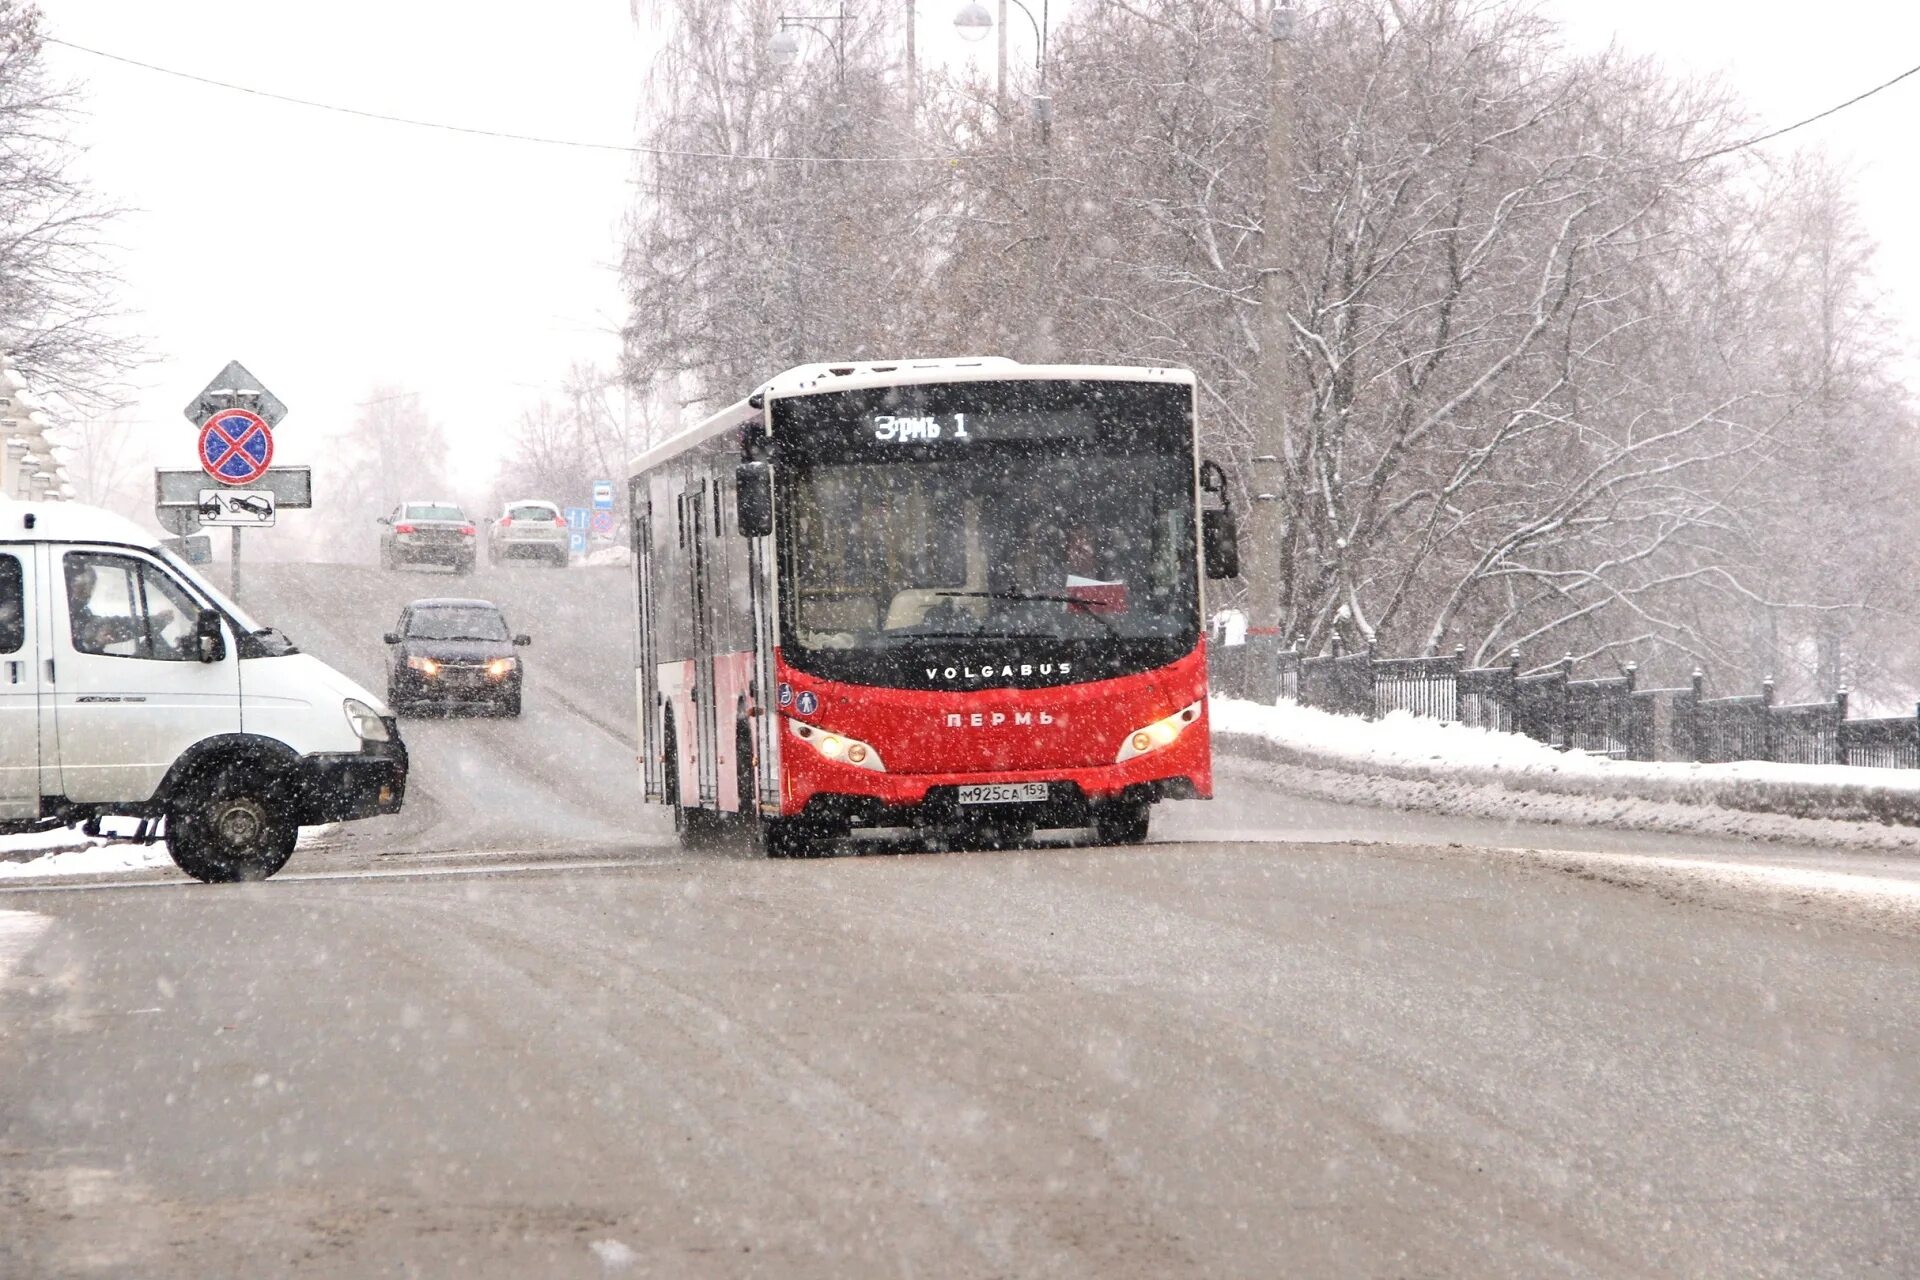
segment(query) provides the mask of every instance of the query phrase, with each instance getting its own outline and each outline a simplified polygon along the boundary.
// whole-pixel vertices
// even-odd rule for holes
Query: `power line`
[[[851,157],[778,155],[760,156],[559,138],[418,119],[304,98],[198,75],[46,35],[43,42],[170,77],[292,105],[386,123],[494,139],[565,148],[669,158],[704,159],[744,163],[901,164],[914,163],[954,163],[999,157],[988,155],[949,154],[896,157]],[[1790,124],[1671,164],[1696,164],[1768,142],[1836,114],[1874,96],[1920,72],[1918,64],[1850,98]]]
[[[1833,115],[1865,100],[1920,72],[1920,65],[1916,65],[1871,88],[1835,105],[1793,123],[1732,144],[1675,162],[1683,165],[1699,163],[1767,142]]]
[[[990,157],[955,154],[893,157],[875,156],[854,157],[777,155],[761,156],[610,143],[542,136],[400,116],[289,95],[171,68],[45,35],[42,41],[89,55],[202,85],[298,106],[386,123],[500,140],[573,149],[672,158],[705,159],[744,163],[901,164],[918,163],[956,163]]]

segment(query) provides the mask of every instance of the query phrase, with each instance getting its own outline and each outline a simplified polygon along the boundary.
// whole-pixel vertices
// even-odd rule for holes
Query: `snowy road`
[[[1252,769],[1227,769],[1221,802],[1169,812],[1161,847],[773,862],[680,854],[634,802],[622,576],[520,572],[463,581],[304,568],[262,583],[249,600],[325,658],[371,680],[389,617],[407,595],[490,593],[536,638],[524,720],[407,722],[417,773],[407,814],[332,832],[269,884],[209,889],[159,871],[52,889],[0,888],[12,950],[0,969],[0,1275],[633,1275],[1901,1274],[1920,1266],[1920,934],[1899,910],[1847,912],[1911,871],[1856,856],[1395,815],[1273,793]],[[1599,867],[1652,854],[1852,876],[1863,888],[1763,888]]]

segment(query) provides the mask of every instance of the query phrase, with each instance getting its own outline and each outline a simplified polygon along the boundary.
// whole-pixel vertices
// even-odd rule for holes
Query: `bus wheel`
[[[790,819],[763,818],[758,823],[758,842],[768,858],[813,858],[830,856],[832,852],[832,834],[813,824]]]
[[[1118,801],[1099,810],[1095,819],[1096,834],[1100,843],[1106,845],[1130,845],[1143,843],[1148,835],[1151,812],[1150,806],[1146,801]]]

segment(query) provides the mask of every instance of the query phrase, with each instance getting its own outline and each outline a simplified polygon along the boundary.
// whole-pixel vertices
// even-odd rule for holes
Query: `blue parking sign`
[[[576,529],[569,532],[569,550],[572,555],[586,555],[589,538],[585,532]]]
[[[568,528],[576,535],[583,538],[589,530],[592,513],[590,508],[573,506],[565,508],[565,517]]]

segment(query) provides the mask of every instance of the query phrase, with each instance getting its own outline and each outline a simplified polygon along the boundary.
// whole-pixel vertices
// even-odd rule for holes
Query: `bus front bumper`
[[[839,826],[900,827],[938,827],[981,821],[1018,822],[1044,828],[1090,826],[1097,811],[1117,805],[1171,799],[1212,798],[1209,734],[1189,732],[1164,749],[1110,766],[1010,772],[935,774],[889,774],[790,752],[786,761],[783,815]],[[1048,789],[1044,800],[985,804],[961,803],[962,787],[1002,783],[1040,783]]]

